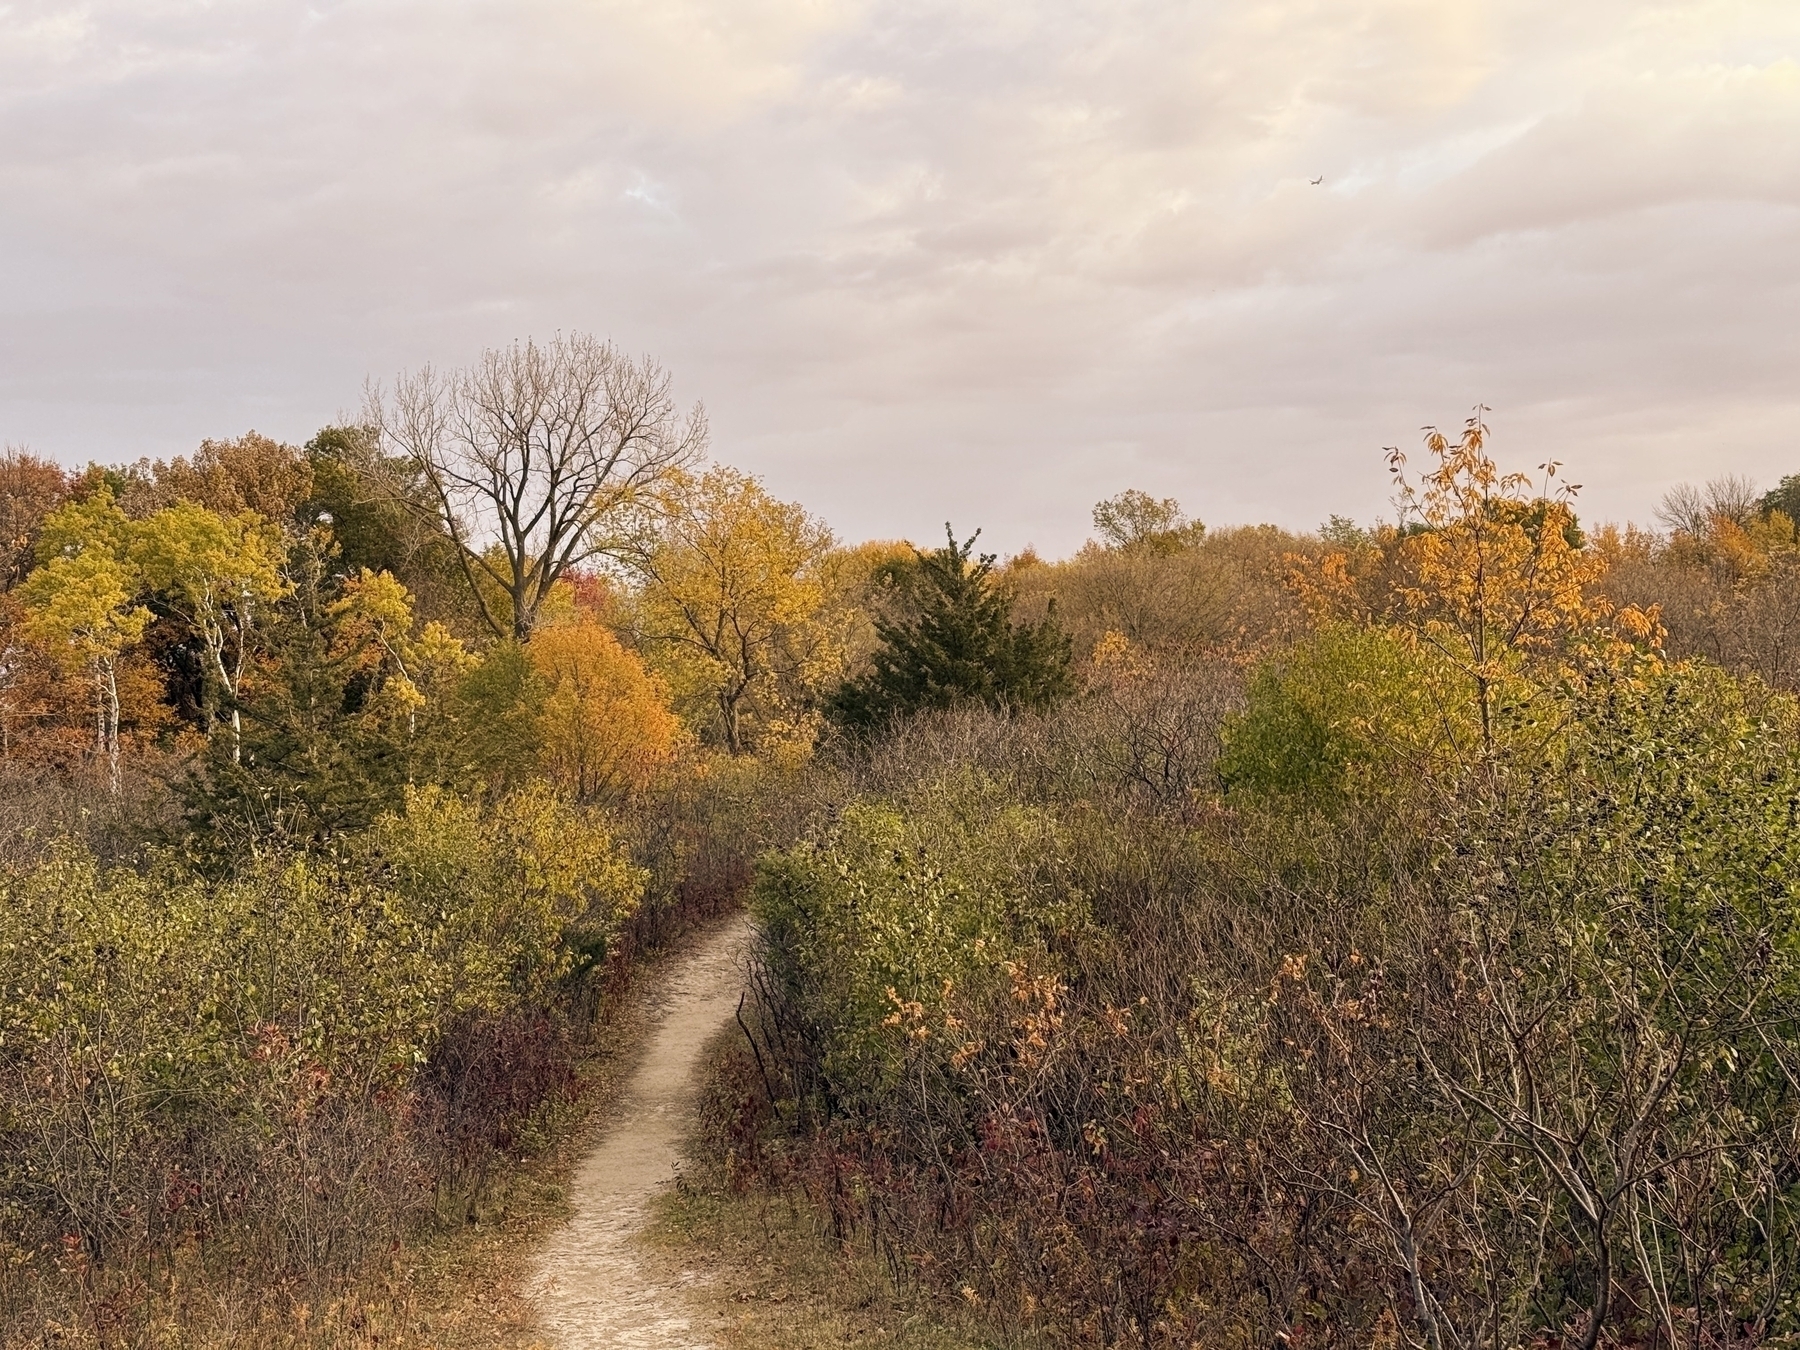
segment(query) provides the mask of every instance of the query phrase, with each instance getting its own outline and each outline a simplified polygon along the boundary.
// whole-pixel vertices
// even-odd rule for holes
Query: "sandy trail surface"
[[[616,1115],[578,1169],[571,1184],[572,1220],[551,1236],[537,1263],[532,1286],[538,1325],[561,1350],[631,1347],[649,1350],[697,1350],[714,1344],[700,1326],[705,1316],[691,1305],[686,1290],[699,1276],[661,1264],[634,1240],[649,1221],[655,1197],[675,1176],[680,1141],[689,1123],[699,1055],[708,1039],[733,1017],[741,992],[750,929],[741,917],[710,937],[669,974],[642,1061],[625,1084]]]

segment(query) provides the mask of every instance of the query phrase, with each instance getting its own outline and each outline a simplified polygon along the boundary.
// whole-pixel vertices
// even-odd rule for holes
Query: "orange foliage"
[[[1416,489],[1404,476],[1405,456],[1395,448],[1388,453],[1403,509],[1414,517],[1415,530],[1398,539],[1404,574],[1396,593],[1414,632],[1473,683],[1484,748],[1494,744],[1493,713],[1500,688],[1529,678],[1528,668],[1586,639],[1655,646],[1661,638],[1655,611],[1615,610],[1605,598],[1590,591],[1605,573],[1606,559],[1599,550],[1586,548],[1570,504],[1580,485],[1551,488],[1560,466],[1553,461],[1539,466],[1546,478],[1538,491],[1525,474],[1502,474],[1484,448],[1488,432],[1478,408],[1455,442],[1434,427],[1424,437],[1435,464]]]
[[[24,629],[22,608],[15,596],[0,594],[0,762],[73,769],[91,760],[95,752],[97,706],[94,686],[78,671],[71,671],[56,653],[29,639]],[[146,749],[175,718],[162,672],[144,651],[134,650],[121,656],[116,673],[121,735],[126,742]]]
[[[672,758],[682,735],[681,724],[669,706],[663,684],[605,628],[584,618],[571,623],[541,628],[526,647],[527,656],[547,687],[536,717],[542,770],[559,786],[583,800],[615,801],[642,787]]]
[[[191,459],[180,457],[151,465],[145,479],[134,485],[126,505],[132,514],[146,514],[185,499],[229,517],[250,510],[270,521],[285,521],[312,490],[312,472],[304,452],[252,431],[232,441],[205,440]]]
[[[1661,649],[1663,634],[1658,607],[1619,607],[1596,589],[1611,568],[1648,551],[1651,540],[1640,532],[1609,528],[1586,540],[1571,505],[1580,485],[1558,484],[1559,464],[1543,463],[1541,485],[1520,473],[1503,474],[1485,449],[1488,433],[1479,408],[1454,440],[1434,427],[1426,429],[1425,444],[1432,466],[1415,484],[1406,477],[1406,455],[1388,450],[1403,524],[1381,527],[1352,548],[1286,556],[1288,586],[1316,622],[1393,623],[1467,679],[1484,749],[1494,747],[1494,713],[1503,704],[1519,707],[1545,679],[1555,679],[1579,651],[1614,662],[1629,653]]]
[[[45,517],[61,503],[68,493],[68,480],[61,467],[23,451],[8,449],[0,458],[0,590],[12,590],[33,564],[38,532]]]

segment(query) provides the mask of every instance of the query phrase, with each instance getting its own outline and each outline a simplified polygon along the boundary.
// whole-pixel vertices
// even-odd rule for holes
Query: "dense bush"
[[[1473,742],[1475,730],[1446,697],[1447,678],[1435,654],[1384,629],[1331,625],[1263,663],[1250,682],[1245,710],[1228,725],[1219,771],[1220,782],[1230,791],[1301,795],[1318,804],[1368,795],[1386,780],[1426,765]]]
[[[535,790],[483,810],[429,789],[332,854],[266,854],[225,881],[207,882],[169,856],[141,870],[102,867],[74,843],[0,878],[0,1176],[9,1267],[39,1270],[52,1258],[124,1275],[200,1242],[240,1271],[311,1276],[352,1267],[433,1200],[435,1183],[460,1180],[495,1144],[493,1126],[518,1127],[555,1075],[519,1074],[536,1089],[501,1098],[481,1139],[453,1116],[458,1095],[441,1091],[448,1063],[468,1051],[473,1027],[507,1025],[551,1015],[551,995],[634,911],[646,876],[624,858],[606,826]],[[11,1279],[4,1287],[14,1300],[49,1294],[45,1284]]]
[[[834,1107],[878,1105],[916,1065],[905,1051],[919,1036],[928,1008],[940,1019],[956,1000],[980,999],[1006,980],[1006,971],[1042,958],[1052,933],[1084,925],[1084,908],[1051,817],[1041,809],[1007,802],[988,780],[932,782],[898,805],[859,803],[848,808],[822,848],[804,846],[765,861],[758,883],[758,913],[781,964],[780,979],[794,995],[792,1011],[817,1029],[818,1080]],[[951,1058],[971,1051],[951,1045]]]
[[[1406,642],[1375,633],[1324,635],[1252,679],[1246,709],[1225,732],[1231,789],[1208,810],[1176,810],[1043,769],[1093,705],[1048,725],[967,724],[949,754],[942,723],[915,723],[843,778],[852,795],[810,844],[765,863],[756,898],[768,942],[759,1047],[814,1127],[786,1155],[841,1229],[871,1231],[905,1268],[1078,1344],[1404,1339],[1436,1346],[1517,1345],[1540,1335],[1738,1345],[1800,1334],[1794,1265],[1800,1222],[1800,753],[1793,705],[1702,667],[1592,666],[1531,715],[1557,735],[1519,738],[1473,766],[1433,750],[1441,704],[1411,699]]]

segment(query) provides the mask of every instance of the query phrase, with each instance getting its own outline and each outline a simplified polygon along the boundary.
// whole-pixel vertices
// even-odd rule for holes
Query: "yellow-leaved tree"
[[[776,500],[753,476],[717,466],[698,478],[681,474],[666,495],[657,528],[633,551],[631,560],[642,581],[636,620],[643,642],[664,672],[678,701],[706,709],[719,742],[734,756],[759,747],[807,742],[815,718],[810,706],[817,691],[837,675],[841,659],[829,625],[821,620],[828,593],[821,570],[834,545],[830,530],[798,505]]]
[[[579,801],[615,804],[633,790],[645,787],[656,772],[674,756],[684,728],[670,707],[664,685],[602,625],[585,615],[570,622],[538,627],[525,652],[543,687],[536,715],[540,768],[559,788]]]
[[[289,587],[281,572],[285,549],[280,529],[250,510],[225,516],[189,500],[181,500],[129,526],[127,551],[142,579],[198,636],[205,660],[204,720],[209,731],[222,705],[230,720],[233,761],[241,759],[243,682],[250,667],[253,636],[261,609],[288,593]]]
[[[1477,408],[1455,440],[1434,427],[1426,428],[1425,445],[1433,464],[1416,485],[1407,478],[1405,454],[1391,447],[1388,453],[1402,511],[1401,527],[1390,537],[1400,567],[1395,592],[1411,631],[1467,680],[1472,692],[1482,752],[1494,750],[1498,709],[1523,704],[1546,677],[1557,675],[1576,646],[1595,640],[1655,646],[1661,633],[1656,612],[1616,608],[1589,590],[1603,575],[1605,563],[1598,551],[1586,548],[1571,503],[1580,485],[1557,482],[1558,463],[1541,464],[1542,485],[1521,473],[1502,474],[1486,450],[1485,409]]]
[[[94,695],[96,752],[107,763],[109,788],[116,797],[121,781],[119,738],[119,661],[125,650],[139,642],[152,615],[135,602],[142,583],[129,559],[127,547],[131,525],[104,485],[82,501],[69,503],[46,517],[38,547],[41,564],[19,588],[26,612],[24,630],[28,638],[53,652],[66,667],[86,674]]]
[[[440,622],[429,621],[416,634],[413,597],[391,573],[364,568],[344,585],[342,594],[327,610],[334,623],[332,653],[347,669],[368,679],[371,694],[363,702],[363,715],[377,720],[405,718],[408,735],[416,732],[418,711],[447,695],[461,677],[478,664],[479,658]]]

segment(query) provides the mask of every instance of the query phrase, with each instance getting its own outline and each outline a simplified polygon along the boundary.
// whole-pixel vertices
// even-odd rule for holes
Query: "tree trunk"
[[[95,705],[96,760],[104,759],[107,752],[106,721],[106,711],[107,701],[106,692],[107,682],[103,666],[97,663],[93,667]]]
[[[739,696],[721,692],[719,698],[724,734],[728,753],[734,757],[743,754],[743,748],[738,708]]]
[[[121,790],[121,766],[119,740],[119,703],[115,667],[109,660],[103,667],[105,684],[104,723],[103,737],[108,764],[110,793],[115,798],[119,797]]]
[[[231,704],[232,758],[234,765],[241,763],[241,714],[237,705],[236,690],[241,681],[244,658],[244,637],[240,628],[236,665],[237,669],[235,679],[232,672],[228,671],[224,661],[224,639],[222,629],[216,640],[208,640],[220,685]]]
[[[1609,1210],[1602,1210],[1599,1217],[1593,1221],[1596,1251],[1596,1287],[1594,1297],[1588,1311],[1588,1324],[1583,1333],[1580,1343],[1580,1350],[1594,1350],[1609,1315],[1612,1272],[1611,1244],[1607,1229]]]

